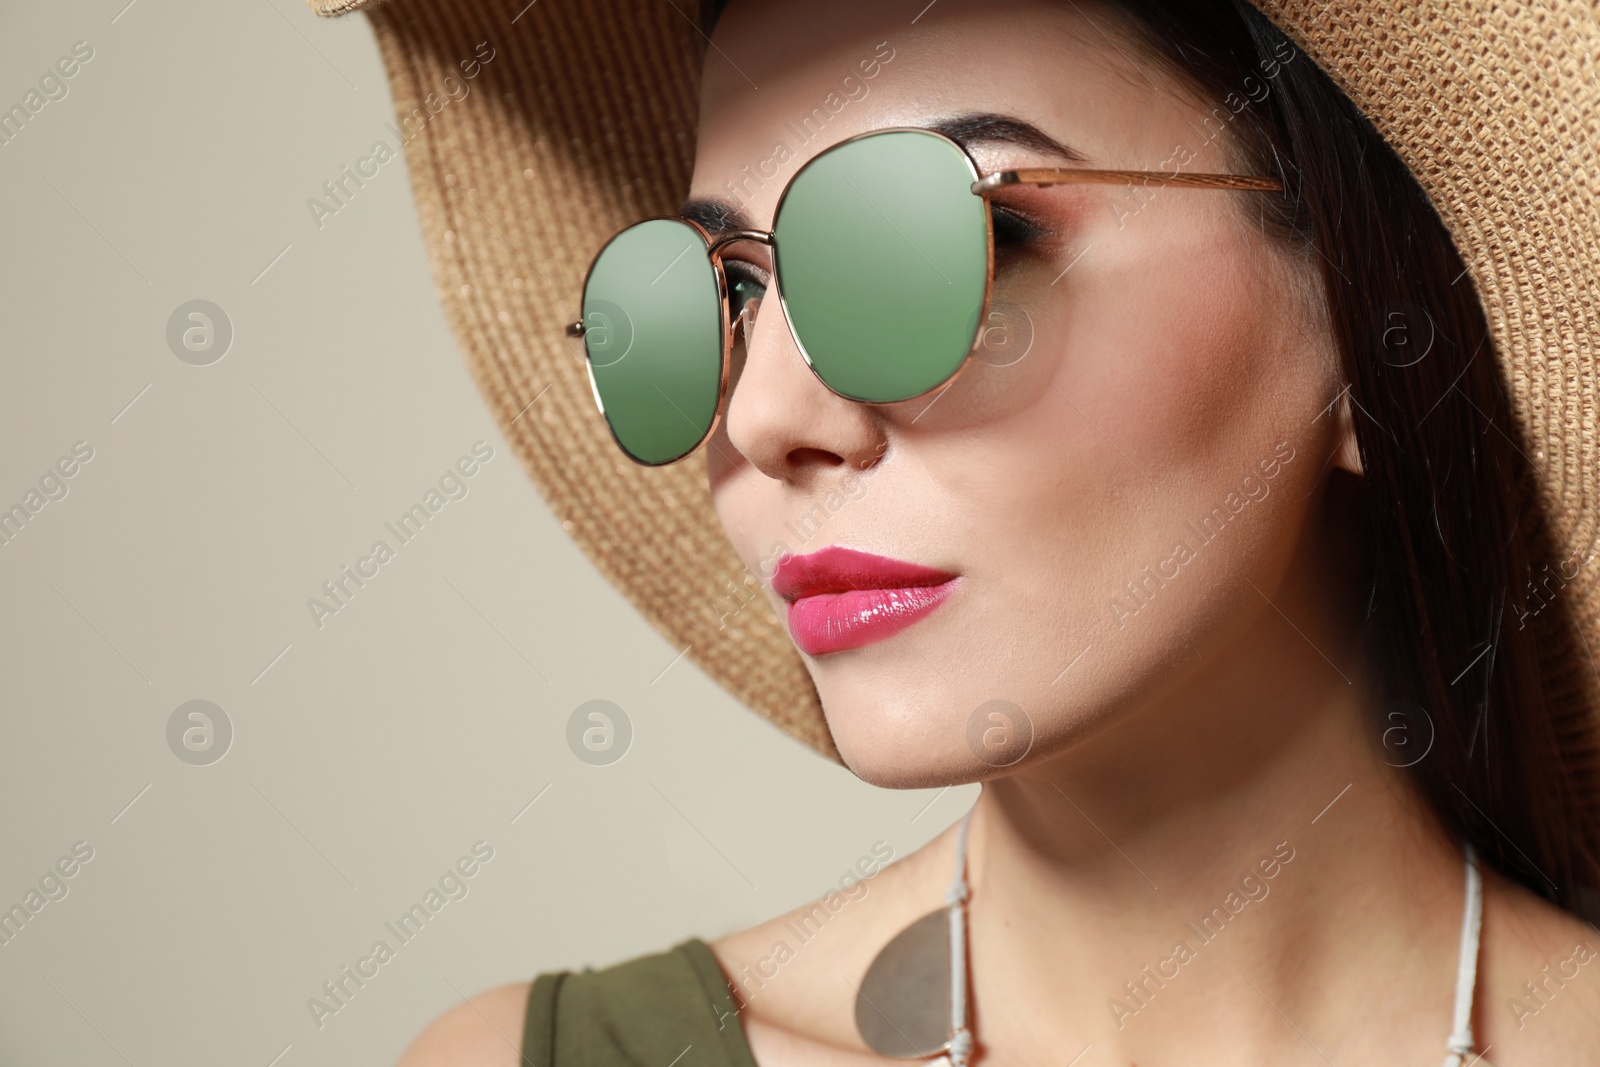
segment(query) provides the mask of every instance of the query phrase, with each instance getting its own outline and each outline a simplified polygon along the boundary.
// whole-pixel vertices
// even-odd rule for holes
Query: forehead
[[[830,0],[800,4],[776,0],[733,0],[715,29],[704,63],[692,196],[729,198],[731,181],[754,219],[765,221],[783,183],[810,156],[852,135],[888,125],[925,125],[952,115],[980,113],[1016,116],[1077,149],[1096,166],[1154,167],[1180,141],[1193,145],[1203,109],[1155,64],[1144,59],[1114,13],[1089,2],[946,0],[882,3]],[[1025,148],[974,143],[969,148],[984,171],[1040,156]]]

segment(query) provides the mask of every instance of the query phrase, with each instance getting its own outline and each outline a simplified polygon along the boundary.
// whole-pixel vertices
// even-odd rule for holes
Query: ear
[[[1363,471],[1354,422],[1354,406],[1350,386],[1345,386],[1336,405],[1335,422],[1336,446],[1332,461],[1333,466],[1344,469],[1359,476]]]

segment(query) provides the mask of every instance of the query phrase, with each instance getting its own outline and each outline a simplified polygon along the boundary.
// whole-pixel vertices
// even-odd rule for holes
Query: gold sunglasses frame
[[[792,323],[780,281],[780,251],[775,240],[776,225],[789,192],[809,167],[835,150],[859,140],[889,133],[914,132],[944,140],[959,152],[971,174],[970,192],[981,197],[1005,185],[1134,184],[1149,186],[1273,192],[1283,188],[1278,179],[1228,174],[1056,167],[1006,169],[983,175],[966,147],[947,135],[925,127],[901,126],[869,130],[832,144],[803,164],[785,184],[773,213],[774,230],[742,229],[712,235],[701,223],[678,215],[661,215],[635,221],[608,240],[594,256],[586,273],[582,292],[586,293],[596,265],[610,244],[637,225],[662,219],[688,225],[700,236],[714,272],[719,296],[719,331],[723,339],[717,403],[710,426],[694,444],[675,458],[655,463],[637,459],[620,441],[599,392],[585,338],[585,364],[592,395],[617,447],[635,464],[652,467],[671,465],[692,455],[715,434],[725,413],[735,327],[741,325],[742,338],[748,343],[749,321],[743,310],[737,322],[730,322],[730,297],[721,252],[729,244],[747,240],[766,245],[771,250],[773,282],[790,336],[816,379],[833,394],[855,402],[878,405],[911,401],[951,385],[970,365],[991,306],[994,277],[993,212],[984,210],[986,237],[986,281],[976,330],[963,361],[947,376],[923,392],[891,402],[866,400],[841,393],[822,378]],[[587,328],[581,319],[565,326],[566,336],[583,339]]]

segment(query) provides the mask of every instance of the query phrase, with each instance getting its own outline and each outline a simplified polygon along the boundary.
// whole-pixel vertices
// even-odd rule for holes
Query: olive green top
[[[638,957],[597,970],[545,972],[532,981],[521,1048],[524,1067],[756,1067],[720,964],[704,941],[694,936],[666,951]]]

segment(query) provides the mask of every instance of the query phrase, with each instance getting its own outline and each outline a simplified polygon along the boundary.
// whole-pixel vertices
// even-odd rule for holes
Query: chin
[[[953,752],[940,754],[932,753],[908,752],[905,748],[871,743],[855,746],[849,746],[835,738],[846,767],[862,781],[879,788],[900,790],[940,788],[980,781],[992,776],[993,770],[967,754]]]
[[[1017,688],[999,675],[968,676],[969,684],[953,689],[931,679],[895,679],[889,671],[873,671],[866,680],[813,670],[825,718],[844,765],[863,782],[886,789],[927,789],[988,781],[1036,768],[1083,746],[1129,715],[1135,705],[1149,698],[1150,693],[1125,684],[1108,693],[1102,684],[1070,684]],[[996,692],[1009,692],[1016,701],[993,698]],[[1140,677],[1153,684],[1159,676],[1143,672]]]
[[[939,788],[985,780],[1008,770],[986,760],[968,744],[966,716],[947,708],[934,713],[929,710],[942,702],[938,696],[908,702],[904,693],[888,698],[874,691],[821,696],[825,718],[844,765],[863,782],[885,789]]]

